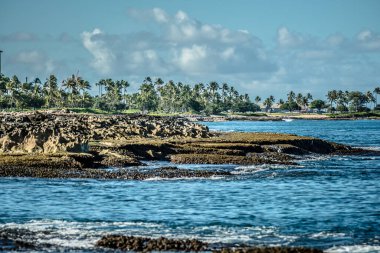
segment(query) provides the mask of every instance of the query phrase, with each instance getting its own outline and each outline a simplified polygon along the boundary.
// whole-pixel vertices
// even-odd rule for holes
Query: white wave
[[[315,233],[310,235],[310,238],[316,239],[320,239],[335,238],[344,237],[347,235],[343,233],[324,232],[323,230],[323,232]]]
[[[21,235],[23,240],[29,242],[35,242],[38,244],[49,244],[57,247],[80,248],[93,248],[97,240],[98,240],[103,236],[110,233],[133,234],[140,230],[160,229],[161,225],[159,224],[146,222],[73,222],[58,220],[32,220],[25,223],[8,223],[0,225],[0,230],[9,229],[21,230],[25,229],[33,233],[30,235]]]
[[[237,168],[233,171],[232,170],[231,174],[238,175],[252,174],[269,170],[269,168],[264,168],[256,167],[252,168],[244,167],[246,168],[239,167]]]
[[[209,243],[237,243],[235,242],[250,244],[264,244],[272,246],[279,245],[286,245],[300,238],[297,236],[280,234],[278,228],[269,226],[240,227],[227,227],[216,225],[212,226],[207,226],[197,227],[193,228],[191,233],[202,235],[199,239],[205,241]]]
[[[353,245],[351,246],[336,246],[325,250],[324,252],[329,253],[379,253],[380,251],[380,246],[378,245]]]
[[[0,225],[0,231],[4,231],[7,229],[14,229],[16,234],[14,239],[21,238],[25,241],[40,244],[49,244],[56,247],[83,249],[92,249],[98,240],[103,236],[110,234],[119,234],[139,236],[157,238],[162,236],[170,238],[196,239],[211,243],[237,243],[276,245],[286,245],[298,239],[298,236],[280,234],[278,227],[253,226],[241,227],[234,227],[219,225],[210,225],[191,227],[170,227],[160,224],[148,222],[80,222],[56,220],[32,220],[25,223],[8,223]],[[32,232],[23,234],[22,230],[26,230]]]
[[[256,165],[240,166],[236,167],[232,172],[231,170],[231,174],[239,175],[252,174],[263,172],[273,169],[286,169],[290,167],[288,165],[274,164],[265,164],[263,165]],[[304,167],[301,165],[292,165],[292,167]]]
[[[221,180],[226,178],[222,176],[200,177],[176,177],[170,178],[160,177],[156,176],[158,177],[153,177],[142,180],[145,181],[171,181],[188,180]]]
[[[376,151],[380,151],[380,146],[360,146],[356,148],[361,148],[362,149]]]

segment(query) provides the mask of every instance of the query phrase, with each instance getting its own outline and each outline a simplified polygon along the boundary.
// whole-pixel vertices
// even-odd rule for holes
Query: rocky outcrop
[[[330,142],[315,138],[286,134],[264,133],[210,133],[207,127],[187,121],[181,118],[126,115],[107,116],[103,115],[89,115],[66,113],[39,113],[6,113],[0,114],[0,168],[6,169],[13,168],[66,168],[77,169],[105,167],[122,167],[142,165],[144,160],[164,160],[182,164],[241,164],[245,165],[262,164],[295,164],[297,157],[310,154],[365,154],[369,152],[373,155],[380,155],[379,151],[368,151]],[[47,177],[65,177],[69,175],[75,177],[75,173],[52,173],[47,171]],[[144,179],[144,176],[128,176],[122,175],[121,178],[130,179]],[[94,172],[89,176],[82,171],[78,174],[91,178]],[[114,175],[98,175],[113,179]],[[175,172],[179,175],[188,176],[187,174]],[[41,173],[37,174],[29,174],[44,177]],[[9,171],[0,175],[9,175]]]
[[[1,124],[0,129],[0,153],[50,153],[48,154],[64,152],[87,152],[88,148],[89,132],[85,125],[78,121],[71,119],[61,120],[57,117],[50,117],[46,114],[34,113],[32,114],[1,114],[0,117]]]
[[[127,251],[141,252],[154,251],[187,251],[185,252],[194,251],[206,251],[208,244],[195,239],[191,240],[188,239],[186,240],[170,239],[162,237],[156,239],[154,238],[127,236],[109,235],[111,236],[106,236],[101,239],[97,241],[96,246]]]
[[[50,113],[6,113],[0,114],[0,153],[13,153],[18,152],[23,153],[45,153],[74,152],[88,152],[89,148],[88,144],[89,140],[103,140],[107,139],[116,140],[122,140],[130,138],[131,136],[148,137],[176,137],[181,138],[185,137],[198,138],[208,137],[209,133],[207,127],[198,124],[192,123],[180,118],[166,118],[147,116],[111,116],[93,115]]]
[[[115,249],[126,251],[142,252],[161,251],[191,252],[204,252],[227,253],[322,253],[322,250],[298,247],[260,247],[228,245],[218,244],[220,245],[213,245],[194,239],[171,239],[163,237],[157,238],[138,237],[134,236],[112,235],[108,235],[97,241],[96,246],[104,248]]]

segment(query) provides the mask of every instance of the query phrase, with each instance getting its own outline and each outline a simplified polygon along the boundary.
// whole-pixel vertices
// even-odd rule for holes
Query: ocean
[[[310,156],[299,160],[297,165],[288,166],[280,165],[240,166],[236,165],[177,165],[177,167],[189,169],[230,170],[235,176],[226,177],[167,179],[157,178],[141,181],[71,179],[0,178],[0,235],[7,235],[40,245],[47,245],[46,250],[42,248],[37,251],[98,252],[94,243],[104,235],[119,234],[139,236],[181,238],[194,238],[212,243],[236,243],[257,246],[302,246],[322,249],[327,252],[380,252],[380,157],[370,156]],[[281,121],[267,122],[240,121],[222,122],[203,122],[213,131],[274,132],[311,136],[358,147],[380,150],[380,120],[331,121],[323,120],[295,120],[290,122]],[[147,161],[147,167],[154,168],[172,164],[162,161]]]

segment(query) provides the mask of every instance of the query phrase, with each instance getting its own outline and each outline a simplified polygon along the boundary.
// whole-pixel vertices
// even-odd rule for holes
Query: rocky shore
[[[151,238],[130,236],[114,235],[108,235],[110,236],[105,236],[97,242],[96,246],[104,248],[117,249],[125,251],[143,252],[158,251],[203,252],[226,253],[319,253],[323,252],[322,250],[298,247],[255,247],[244,245],[229,245],[223,244],[213,245],[194,239],[171,239],[163,237],[157,238]]]
[[[173,178],[178,177],[207,177],[223,175],[228,177],[228,172],[203,171],[199,170],[195,171],[172,168],[164,168],[148,171],[127,169],[131,166],[144,165],[144,161],[157,160],[169,161],[179,164],[236,164],[243,165],[266,164],[295,164],[298,157],[307,155],[362,154],[376,151],[369,151],[329,142],[319,139],[286,134],[264,133],[210,133],[207,127],[179,117],[159,117],[136,115],[115,115],[111,116],[60,112],[40,113],[0,113],[0,176],[5,177],[15,176],[23,177],[66,178],[128,179],[147,179],[153,177]],[[124,169],[108,171],[101,168],[118,167]]]
[[[133,236],[115,235],[107,235],[98,240],[94,246],[88,249],[78,248],[67,248],[65,252],[77,251],[78,250],[88,252],[101,250],[99,252],[125,252],[129,251],[136,252],[202,252],[225,253],[322,253],[323,251],[318,249],[299,247],[268,247],[218,243],[212,244],[195,239],[175,239],[163,237],[155,238]],[[63,252],[53,244],[45,243],[40,244],[35,241],[25,240],[25,237],[33,237],[32,232],[28,230],[18,231],[8,230],[10,231],[0,231],[0,251],[18,251],[27,252],[32,251],[45,252]],[[19,236],[21,234],[25,235],[22,237]]]

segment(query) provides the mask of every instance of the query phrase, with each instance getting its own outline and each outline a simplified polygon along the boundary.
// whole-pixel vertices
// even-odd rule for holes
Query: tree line
[[[160,111],[168,113],[181,113],[185,112],[215,114],[225,111],[241,112],[256,111],[260,110],[259,106],[252,102],[248,94],[241,94],[232,86],[226,83],[220,84],[214,81],[206,84],[198,83],[194,85],[184,84],[180,82],[176,83],[171,80],[166,83],[160,78],[153,79],[149,77],[145,78],[136,93],[127,93],[130,83],[124,80],[102,79],[95,84],[98,90],[98,94],[93,96],[90,94],[91,84],[78,75],[72,75],[59,83],[55,75],[50,75],[43,83],[38,77],[30,81],[21,82],[16,75],[9,77],[2,75],[0,78],[0,109],[23,109],[60,108],[69,107],[92,108],[110,111],[120,111],[126,109],[133,109],[140,110],[144,112],[151,111]]]
[[[377,97],[380,93],[380,87],[368,92],[334,90],[328,91],[326,97],[327,101],[319,99],[314,100],[310,93],[304,94],[291,91],[287,94],[286,100],[280,99],[276,101],[272,95],[264,99],[257,95],[252,103],[248,94],[241,94],[232,86],[226,83],[220,84],[214,81],[205,84],[199,83],[192,85],[175,82],[171,80],[165,83],[161,78],[154,78],[146,77],[139,87],[138,92],[132,93],[128,92],[130,86],[129,82],[124,80],[102,79],[95,83],[98,95],[90,95],[91,84],[78,75],[72,75],[59,82],[55,75],[51,75],[42,82],[38,77],[30,81],[21,82],[16,75],[9,77],[0,75],[0,109],[15,109],[19,110],[26,109],[57,108],[73,107],[99,109],[107,111],[119,111],[127,109],[139,110],[144,112],[151,111],[159,111],[167,113],[180,113],[189,112],[194,113],[217,114],[223,112],[252,112],[261,110],[259,104],[263,106],[266,111],[272,111],[275,104],[283,111],[308,111],[312,109],[322,110],[327,108],[331,112],[350,112],[369,111],[368,105],[373,103],[373,108],[380,109],[377,103]]]

